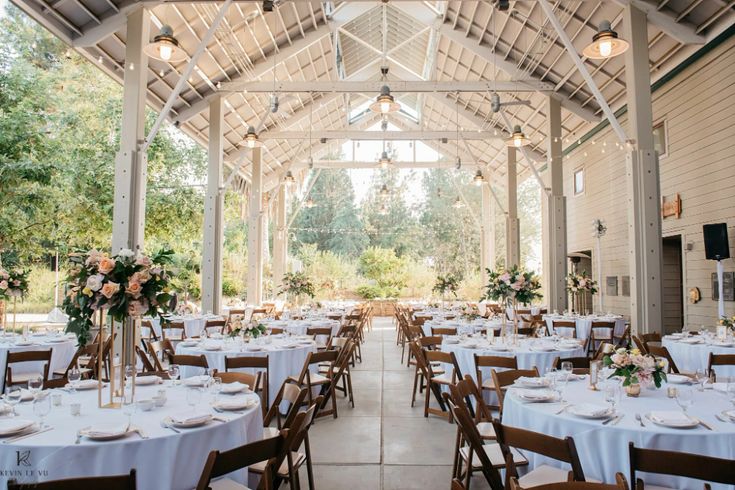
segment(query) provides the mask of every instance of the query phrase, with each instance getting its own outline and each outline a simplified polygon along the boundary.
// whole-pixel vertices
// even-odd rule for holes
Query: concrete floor
[[[319,418],[310,431],[316,487],[320,490],[413,490],[447,490],[450,486],[456,426],[436,416],[423,417],[423,399],[418,400],[414,409],[410,405],[413,371],[400,362],[401,350],[395,343],[395,328],[390,318],[376,317],[373,321],[373,332],[366,332],[366,341],[362,348],[363,362],[352,371],[355,396],[355,409],[351,408],[344,397],[338,396],[338,419]],[[481,478],[473,477],[472,490],[481,490],[488,487]],[[305,470],[301,478],[302,488],[308,488]]]

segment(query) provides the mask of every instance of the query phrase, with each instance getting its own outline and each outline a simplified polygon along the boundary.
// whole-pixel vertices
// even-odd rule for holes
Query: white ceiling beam
[[[122,5],[118,6],[118,11],[111,10],[107,16],[101,16],[102,23],[92,21],[86,25],[81,27],[82,35],[73,39],[72,46],[77,48],[94,46],[106,38],[123,28],[127,22],[128,15],[144,5],[139,2],[130,0],[126,0]]]
[[[372,2],[343,2],[333,11],[329,14],[327,20],[329,28],[333,33],[342,26],[372,9],[376,7],[379,4],[373,0]]]
[[[659,10],[657,6],[645,0],[613,0],[614,2],[623,7],[631,5],[646,13],[648,22],[654,25],[670,37],[683,44],[694,44],[698,45],[705,44],[707,38],[696,33],[696,26],[690,24],[685,21],[677,22],[675,16],[667,10]]]
[[[439,30],[440,34],[461,46],[487,62],[494,65],[500,70],[512,77],[516,75],[518,71],[517,65],[513,62],[506,60],[504,56],[500,54],[492,52],[491,48],[486,45],[480,44],[476,38],[468,37],[462,32],[454,30],[449,24],[443,24]],[[562,108],[580,117],[586,121],[593,122],[600,122],[600,117],[596,115],[592,109],[584,107],[579,103],[570,99],[562,93],[555,92],[551,95],[560,100]],[[523,81],[527,83],[531,83],[528,79]]]
[[[325,169],[337,169],[380,168],[379,163],[374,161],[337,161],[315,160],[314,164],[314,168]],[[389,168],[390,170],[409,169],[422,169],[437,168],[452,169],[456,167],[454,161],[437,161],[399,162],[393,161]],[[463,165],[473,166],[481,165],[481,163],[475,162],[467,162],[463,161]]]
[[[427,140],[450,140],[458,137],[468,140],[504,139],[502,135],[495,136],[493,132],[483,131],[405,131],[366,131],[344,130],[318,130],[315,135],[320,139],[333,140],[372,141],[404,141]],[[309,131],[271,131],[263,134],[259,137],[264,140],[303,140],[309,137]]]
[[[453,81],[449,82],[439,81],[392,81],[386,82],[378,80],[376,81],[283,81],[274,83],[270,81],[248,81],[226,82],[221,84],[220,92],[270,93],[274,91],[281,93],[306,93],[313,92],[346,93],[379,92],[382,86],[387,83],[393,93],[416,93],[439,92],[451,93],[462,92],[484,93],[488,91],[509,92],[552,92],[553,84],[545,82],[533,81]]]

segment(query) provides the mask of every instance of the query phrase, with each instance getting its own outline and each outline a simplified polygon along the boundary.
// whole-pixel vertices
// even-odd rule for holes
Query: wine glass
[[[8,387],[5,395],[5,400],[10,406],[12,410],[12,416],[16,416],[18,415],[15,410],[15,407],[20,403],[22,395],[21,387],[17,385],[13,385]]]
[[[34,398],[36,397],[41,390],[43,386],[43,378],[40,376],[36,376],[29,379],[27,383],[29,391],[33,394]]]
[[[199,387],[190,387],[187,389],[186,396],[187,404],[192,408],[192,412],[194,412],[196,406],[200,403],[202,394]]]
[[[128,417],[128,430],[132,424],[132,418],[136,411],[137,405],[134,401],[132,395],[132,389],[129,393],[126,387],[126,392],[123,400],[123,404],[122,408],[123,414]]]
[[[72,391],[76,391],[77,388],[81,379],[81,372],[75,365],[68,373],[67,377],[72,390]]]
[[[222,379],[219,377],[214,377],[210,386],[214,394],[214,402],[217,402],[219,398],[221,392],[222,386]]]
[[[614,413],[616,412],[616,405],[621,401],[622,395],[622,390],[620,384],[617,382],[607,382],[604,388],[605,398],[606,402],[610,403],[611,407],[611,412]]]
[[[561,363],[561,368],[562,372],[564,375],[565,381],[568,381],[571,376],[573,372],[573,363],[569,361],[565,361]]]
[[[51,407],[51,398],[47,393],[36,395],[33,401],[33,412],[39,417],[40,421],[40,428],[42,429],[46,427],[44,421],[44,417],[50,413]]]
[[[682,389],[677,390],[676,401],[677,403],[684,413],[684,414],[688,416],[687,412],[688,408],[693,405],[693,393],[691,389]]]
[[[179,366],[174,364],[171,364],[168,369],[168,372],[174,386],[178,385],[178,380],[180,372]]]

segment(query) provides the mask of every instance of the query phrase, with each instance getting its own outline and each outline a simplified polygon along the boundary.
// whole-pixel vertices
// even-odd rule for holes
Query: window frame
[[[586,177],[585,168],[583,166],[576,168],[573,172],[572,180],[573,196],[580,196],[585,194],[586,186]],[[577,185],[577,176],[581,173],[581,190],[578,190]]]

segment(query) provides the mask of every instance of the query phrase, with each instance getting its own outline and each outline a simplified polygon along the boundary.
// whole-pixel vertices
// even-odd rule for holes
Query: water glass
[[[677,393],[676,400],[677,403],[686,416],[688,408],[693,405],[693,393],[691,389],[680,388]]]
[[[222,379],[219,377],[215,377],[213,378],[212,379],[211,388],[214,394],[214,402],[218,401],[220,393],[221,393],[222,385]]]
[[[168,371],[170,377],[174,386],[178,385],[178,380],[180,371],[178,365],[173,364],[169,366]]]
[[[616,410],[617,404],[621,401],[622,395],[622,391],[621,385],[617,382],[607,382],[604,388],[605,398],[606,402],[610,403],[613,414]]]
[[[39,375],[28,380],[28,390],[32,393],[35,398],[41,390],[43,386],[43,378]]]
[[[14,408],[21,402],[22,391],[19,385],[8,386],[5,396],[5,400],[11,407],[12,411],[11,416],[18,416]]]
[[[75,365],[68,373],[67,377],[70,385],[73,391],[76,391],[77,388],[81,379],[81,373]]]
[[[123,402],[122,410],[124,415],[127,415],[128,419],[128,426],[132,425],[132,418],[135,413],[137,405],[133,400],[132,391],[128,397],[126,388],[126,392]]]
[[[40,421],[40,428],[45,428],[44,417],[50,413],[51,407],[51,400],[49,394],[40,394],[34,398],[33,405],[33,410],[34,414],[38,416]]]
[[[200,403],[202,395],[201,390],[197,387],[190,387],[187,389],[186,396],[187,404],[191,407],[193,412],[196,406]]]

